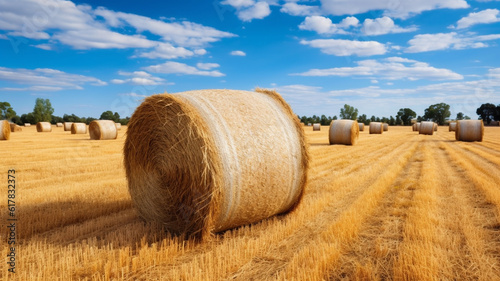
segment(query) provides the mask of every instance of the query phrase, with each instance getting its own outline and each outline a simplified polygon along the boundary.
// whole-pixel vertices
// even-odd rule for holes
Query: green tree
[[[35,124],[36,123],[35,120],[33,113],[29,113],[27,114],[22,114],[20,118],[21,118],[21,122],[24,124],[25,123]]]
[[[464,113],[460,112],[458,114],[457,112],[456,120],[463,120],[464,118]]]
[[[74,114],[68,115],[69,114],[64,114],[63,117],[63,121],[66,122],[82,122],[80,117],[79,117]]]
[[[470,120],[471,118],[470,117],[466,115],[464,118],[464,120]]]
[[[119,122],[120,118],[120,116],[117,112],[113,113],[112,111],[106,111],[102,113],[99,119],[102,120],[113,120],[115,122]],[[319,118],[318,119],[319,121]]]
[[[431,120],[439,124],[440,125],[444,125],[446,119],[450,117],[451,114],[449,105],[445,103],[438,103],[440,104],[435,104],[428,107],[425,111],[423,118],[425,120]]]
[[[52,115],[51,117],[52,123],[53,124],[64,122],[63,118],[59,116],[56,116]]]
[[[373,114],[370,119],[371,122],[375,122],[376,120],[376,118]]]
[[[495,119],[497,108],[494,104],[488,103],[484,104],[482,104],[476,111],[476,112],[481,118],[485,123],[485,124],[489,124],[491,121]]]
[[[400,119],[402,122],[404,126],[410,126],[411,124],[411,120],[417,116],[416,112],[409,108],[402,108],[398,111],[397,115]]]
[[[0,119],[3,120],[9,120],[15,116],[16,116],[16,113],[8,102],[0,102]]]
[[[395,125],[402,125],[403,122],[402,121],[400,118],[401,117],[397,115],[395,121]]]
[[[359,116],[358,119],[358,123],[362,123],[366,125],[370,124],[369,123],[369,121],[366,115],[367,114],[363,114]]]
[[[41,122],[51,122],[51,118],[54,111],[54,110],[51,105],[50,100],[48,99],[37,98],[33,112],[34,119],[34,123]]]
[[[345,104],[343,108],[341,108],[340,113],[340,117],[341,119],[345,119],[356,120],[358,116],[358,109],[355,108],[349,105]]]
[[[392,126],[396,125],[396,121],[394,117],[392,116],[390,116],[388,124]]]
[[[496,121],[500,121],[500,104],[499,104],[496,109],[495,119]]]
[[[18,125],[23,125],[23,124],[20,117],[16,115],[11,118],[11,122],[12,122]]]

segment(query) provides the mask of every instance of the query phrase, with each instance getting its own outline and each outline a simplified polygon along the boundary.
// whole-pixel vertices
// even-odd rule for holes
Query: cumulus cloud
[[[240,20],[249,22],[255,19],[262,19],[266,17],[271,14],[271,10],[268,2],[264,1],[244,0],[226,0],[221,2],[221,4],[233,6],[236,10],[236,14]]]
[[[394,22],[390,17],[385,16],[381,18],[371,19],[366,19],[363,23],[362,32],[366,35],[380,35],[392,33],[400,33],[416,31],[417,29],[415,26],[404,28],[397,26]]]
[[[352,26],[356,26],[359,22],[356,17],[349,17],[342,20],[339,24],[335,24],[328,18],[321,16],[309,16],[299,25],[299,29],[304,30],[314,31],[320,34],[330,35],[331,34],[345,34],[347,33],[344,29],[348,28]]]
[[[158,43],[151,51],[139,53],[138,57],[142,57],[154,59],[158,58],[165,59],[184,58],[188,57],[193,56],[195,52],[189,50],[183,47],[175,47],[168,43]]]
[[[284,13],[295,16],[309,16],[320,15],[321,13],[319,6],[314,6],[304,5],[298,4],[294,2],[289,2],[284,4],[280,10],[283,14]]]
[[[497,9],[487,9],[482,11],[470,13],[469,15],[458,20],[456,27],[458,29],[462,29],[467,28],[473,25],[480,24],[485,24],[499,22],[500,20],[500,14],[499,16],[500,11]]]
[[[500,34],[494,34],[477,36],[471,35],[460,35],[455,32],[449,33],[423,34],[417,35],[407,42],[410,46],[404,52],[410,53],[414,53],[431,51],[451,49],[459,50],[460,49],[482,48],[490,46],[484,41],[488,41],[500,39]]]
[[[234,50],[236,51],[232,51],[230,54],[234,56],[246,56],[246,53],[242,51],[238,50]]]
[[[211,69],[220,67],[220,65],[216,63],[197,63],[197,68],[204,70],[209,70]]]
[[[385,54],[388,51],[385,45],[375,41],[359,41],[353,40],[331,39],[318,39],[309,41],[303,40],[299,42],[304,45],[308,45],[314,48],[319,48],[323,53],[338,56],[349,56],[353,55],[360,56],[368,56]]]
[[[152,75],[144,71],[126,72],[121,71],[117,73],[122,76],[126,76],[131,78],[121,79],[115,79],[111,80],[111,83],[116,84],[120,84],[129,83],[135,85],[158,85],[162,84],[165,80],[161,78],[157,77],[155,77]]]
[[[205,70],[182,63],[169,61],[162,64],[154,65],[143,68],[148,71],[153,73],[174,74],[195,75],[205,76],[220,77],[226,75],[216,70],[209,71]]]

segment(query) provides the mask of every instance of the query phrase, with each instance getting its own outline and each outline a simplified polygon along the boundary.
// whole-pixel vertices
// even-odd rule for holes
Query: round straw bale
[[[433,126],[434,131],[438,131],[438,124],[436,123],[434,123],[434,128]]]
[[[387,123],[383,123],[383,131],[388,131],[389,125]]]
[[[434,129],[435,123],[430,121],[422,121],[420,125],[419,134],[429,135],[433,135],[434,131]]]
[[[86,134],[87,132],[87,125],[84,123],[72,123],[71,128],[71,134]]]
[[[93,120],[89,125],[89,129],[90,139],[95,140],[105,140],[116,139],[118,134],[117,135],[117,130],[115,122],[111,120]]]
[[[455,137],[457,141],[477,141],[482,142],[484,134],[484,125],[482,120],[458,120],[456,126]]]
[[[24,123],[25,128],[26,127],[30,127],[32,125],[29,123]]]
[[[321,129],[321,124],[319,123],[314,123],[313,126],[313,131],[320,131]]]
[[[71,131],[71,129],[73,122],[65,122],[63,123],[64,129],[64,131]]]
[[[63,127],[63,123],[59,122],[57,122],[56,125],[56,127]]]
[[[257,92],[230,90],[204,90],[155,95],[146,98],[131,117],[124,147],[124,161],[131,197],[142,218],[149,221],[160,221],[171,233],[185,233],[202,238],[213,233],[261,220],[293,209],[301,199],[307,176],[308,156],[305,136],[298,118],[279,94],[273,91],[257,89]],[[263,118],[267,122],[265,127],[260,123]]]
[[[417,127],[416,125],[417,131],[420,131],[421,122],[416,123]]]
[[[370,122],[369,129],[369,133],[372,134],[382,134],[383,132],[383,124],[380,122]]]
[[[359,126],[357,121],[349,120],[332,120],[329,129],[329,144],[338,144],[353,145],[357,142],[359,135]]]
[[[364,131],[364,123],[358,123],[359,127],[359,131]]]
[[[117,130],[121,130],[121,125],[122,127],[121,123],[115,123],[115,125]]]
[[[6,120],[1,120],[0,123],[0,140],[8,140],[10,139],[11,129],[8,121]]]
[[[10,123],[10,128],[11,132],[18,132],[22,131],[22,127],[17,125],[18,124],[12,123]]]
[[[52,131],[52,127],[50,123],[48,122],[38,122],[36,126],[37,130],[37,132],[50,132]]]
[[[412,125],[412,131],[417,131],[417,125],[418,124],[414,123]]]
[[[454,131],[456,131],[456,124],[458,123],[454,122],[450,122],[449,125],[449,132]]]

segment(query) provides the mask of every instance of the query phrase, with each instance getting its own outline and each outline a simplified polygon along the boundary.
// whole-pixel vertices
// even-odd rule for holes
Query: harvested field
[[[315,132],[312,127],[303,127],[308,141],[311,160],[307,184],[301,204],[291,213],[220,233],[202,242],[164,234],[158,225],[145,224],[138,217],[128,192],[122,152],[127,126],[122,127],[116,140],[95,141],[84,135],[72,135],[57,127],[49,134],[41,134],[32,126],[10,136],[10,140],[0,143],[0,177],[6,179],[8,169],[16,169],[16,204],[17,210],[16,275],[8,274],[4,266],[0,267],[0,280],[500,280],[500,173],[491,172],[500,170],[500,127],[485,127],[483,142],[455,142],[455,133],[442,127],[432,135],[421,135],[408,127],[393,126],[382,134],[369,134],[368,130],[361,131],[356,146],[329,145],[328,125]],[[7,188],[0,188],[0,210],[7,209]],[[7,245],[7,227],[1,227],[0,232],[2,245]],[[5,264],[8,248],[1,246],[0,251]],[[7,212],[1,211],[2,224],[7,221]]]

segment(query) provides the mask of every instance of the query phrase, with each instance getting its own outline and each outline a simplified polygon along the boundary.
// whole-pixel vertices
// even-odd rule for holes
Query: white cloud
[[[482,11],[470,13],[469,15],[458,20],[456,28],[461,29],[469,27],[473,25],[480,24],[485,24],[498,22],[500,21],[500,17],[499,15],[500,11],[497,9],[487,9]]]
[[[154,77],[154,76],[144,71],[127,72],[119,71],[118,74],[122,76],[127,76],[131,78],[123,79],[112,79],[110,82],[114,84],[122,84],[129,83],[135,85],[157,85],[164,84],[164,79],[158,77]]]
[[[34,45],[34,47],[45,50],[52,50],[52,46],[48,44],[37,44],[39,45]]]
[[[254,19],[262,19],[270,15],[271,11],[268,3],[262,1],[256,3],[252,6],[239,11],[238,14],[238,18],[242,20],[243,21],[250,21]]]
[[[343,67],[324,69],[312,69],[303,73],[294,74],[294,75],[307,76],[328,76],[351,77],[364,77],[368,79],[403,80],[420,80],[424,79],[429,80],[459,80],[463,79],[463,76],[448,69],[437,68],[433,67],[426,63],[421,62],[398,57],[391,57],[380,60],[362,60],[355,63],[359,66],[351,67]]]
[[[321,13],[319,6],[313,6],[303,5],[292,2],[289,2],[284,4],[280,10],[283,14],[284,13],[295,16],[309,16],[320,15]]]
[[[254,0],[224,0],[226,1],[222,1],[221,4],[233,6],[233,7],[238,8],[248,7],[251,6],[255,4]]]
[[[359,24],[359,20],[356,17],[350,16],[345,18],[337,25],[342,28],[347,28],[352,26],[356,26]]]
[[[136,56],[142,57],[154,59],[158,58],[165,59],[184,58],[189,57],[194,55],[194,52],[187,49],[183,47],[175,47],[168,43],[160,43],[151,51],[147,52],[143,52]]]
[[[459,50],[460,49],[481,48],[490,46],[483,41],[488,41],[500,39],[500,34],[494,34],[478,36],[466,35],[460,35],[454,32],[449,33],[423,34],[416,35],[414,38],[408,41],[410,46],[404,51],[408,53],[414,53],[431,51],[451,49]]]
[[[238,50],[234,50],[236,51],[232,51],[230,54],[230,55],[237,56],[246,56],[246,53],[242,51]]]
[[[362,31],[365,35],[380,35],[392,33],[397,33],[412,32],[418,29],[414,26],[407,28],[403,28],[398,26],[394,24],[394,21],[390,18],[386,16],[381,18],[371,19],[365,19],[363,24]]]
[[[205,70],[209,70],[211,69],[220,67],[220,65],[216,63],[197,63],[197,67],[200,69]]]
[[[16,84],[32,85],[34,86],[29,88],[32,90],[42,90],[47,91],[51,90],[74,89],[83,89],[82,86],[86,84],[97,86],[107,85],[107,83],[96,78],[92,77],[75,74],[65,73],[65,72],[53,69],[39,68],[33,70],[20,68],[15,69],[13,68],[0,67],[0,81],[4,81]]]
[[[319,34],[331,35],[332,34],[348,34],[344,29],[346,29],[352,26],[356,26],[359,24],[359,20],[354,17],[347,17],[342,20],[339,24],[333,24],[330,18],[320,16],[309,16],[299,25],[299,29],[304,30],[314,31]]]
[[[195,51],[194,49],[194,53],[197,55],[200,55],[201,56],[206,54],[208,52],[204,49],[196,49]]]
[[[215,70],[209,71],[201,70],[198,68],[184,64],[185,63],[173,62],[169,61],[162,64],[154,65],[143,68],[146,70],[154,73],[173,74],[197,75],[203,76],[207,76],[218,77],[225,76],[225,74]]]
[[[385,54],[387,50],[385,45],[375,41],[358,41],[352,40],[330,39],[318,39],[310,41],[304,40],[299,42],[304,45],[308,45],[315,48],[319,48],[323,53],[338,56],[352,56],[350,55],[365,56],[378,55]]]

